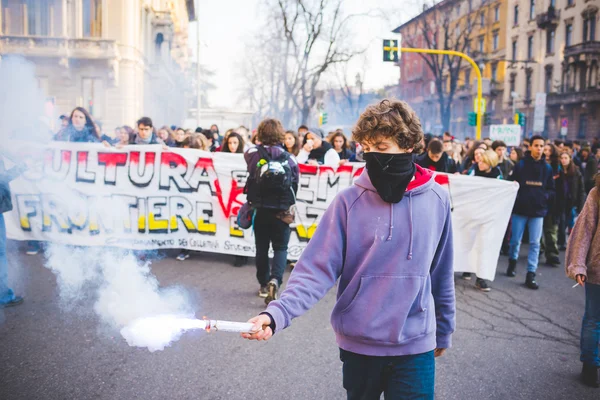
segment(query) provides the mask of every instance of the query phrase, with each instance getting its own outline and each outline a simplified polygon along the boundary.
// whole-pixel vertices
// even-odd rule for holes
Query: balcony
[[[119,58],[119,52],[115,41],[91,38],[86,38],[74,39],[51,37],[30,36],[0,36],[0,55],[18,54],[27,57],[42,57],[84,59],[112,60]]]
[[[565,46],[564,53],[564,57],[577,56],[581,54],[600,54],[600,41],[593,41],[589,42],[586,42],[566,47]]]
[[[559,24],[560,20],[560,10],[556,10],[554,7],[550,6],[547,11],[547,12],[537,15],[536,20],[537,20],[537,24],[540,29],[544,29],[553,28]]]
[[[583,91],[571,91],[560,93],[552,93],[548,94],[547,99],[547,106],[557,106],[567,104],[574,104],[592,102],[600,102],[600,90],[596,89],[588,89]]]

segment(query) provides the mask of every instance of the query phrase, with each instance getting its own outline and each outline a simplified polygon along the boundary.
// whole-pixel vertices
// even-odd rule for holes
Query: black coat
[[[575,166],[575,174],[569,176],[565,171],[561,171],[559,178],[555,181],[556,187],[556,201],[558,209],[566,213],[570,213],[573,207],[576,207],[578,213],[582,211],[585,200],[585,192],[583,178],[579,168]]]
[[[584,171],[582,168],[585,191],[588,194],[595,185],[595,179],[594,181],[595,176],[598,172],[598,160],[594,156],[590,154],[586,160],[581,159],[581,164],[586,163]]]
[[[457,166],[455,161],[451,158],[443,151],[441,158],[435,163],[429,156],[427,151],[421,155],[417,157],[415,163],[424,168],[439,172],[449,173],[453,173],[457,172]]]
[[[543,154],[541,159],[537,161],[532,158],[530,152],[527,152],[524,158],[516,164],[511,175],[507,180],[516,181],[520,186],[512,213],[528,217],[545,217],[553,203],[555,195],[555,185],[553,175],[552,167],[547,164]]]

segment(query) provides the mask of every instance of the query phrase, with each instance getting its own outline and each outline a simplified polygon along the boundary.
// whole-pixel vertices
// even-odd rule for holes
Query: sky
[[[239,58],[244,56],[244,48],[262,22],[259,12],[262,0],[196,0],[196,9],[201,25],[201,49],[200,53],[201,63],[216,73],[211,82],[218,88],[208,93],[211,107],[228,108],[235,108],[239,95],[237,91],[241,84],[241,79],[238,64]],[[354,82],[355,74],[365,69],[364,85],[367,89],[380,88],[385,85],[398,83],[399,69],[391,63],[383,63],[382,58],[382,39],[398,39],[398,36],[390,31],[417,14],[416,9],[411,0],[344,0],[343,6],[345,13],[365,13],[377,8],[384,10],[389,19],[362,18],[360,23],[353,24],[354,41],[359,48],[367,47],[366,53],[352,61],[348,69],[348,82]],[[189,45],[195,57],[197,47],[196,22],[191,22],[189,29]]]

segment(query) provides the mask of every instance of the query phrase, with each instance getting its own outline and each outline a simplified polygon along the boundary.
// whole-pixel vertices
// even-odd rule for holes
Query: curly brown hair
[[[423,138],[423,130],[419,119],[414,111],[406,102],[392,99],[385,99],[378,103],[368,106],[361,115],[352,132],[354,140],[360,143],[372,142],[377,137],[391,138],[396,142],[401,149],[412,149],[416,151],[420,150],[421,142]]]
[[[283,140],[285,133],[285,131],[280,121],[276,119],[263,119],[258,126],[256,135],[257,141],[264,145],[272,146],[280,144]]]

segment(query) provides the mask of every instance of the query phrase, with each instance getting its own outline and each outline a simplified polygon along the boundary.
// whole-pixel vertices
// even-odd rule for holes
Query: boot
[[[600,382],[599,378],[598,373],[599,368],[589,364],[583,363],[583,366],[581,376],[582,382],[586,385],[595,388],[600,388]]]
[[[514,277],[516,276],[516,272],[517,260],[515,260],[509,259],[509,265],[506,274],[509,277]]]
[[[525,285],[529,288],[535,290],[539,288],[539,286],[535,280],[535,276],[536,276],[534,272],[527,272]]]

